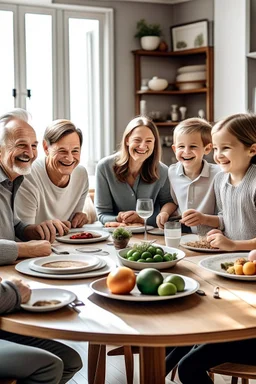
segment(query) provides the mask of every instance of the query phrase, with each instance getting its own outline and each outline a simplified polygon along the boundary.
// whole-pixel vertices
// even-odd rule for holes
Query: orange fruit
[[[134,288],[136,281],[136,276],[134,272],[130,268],[126,267],[117,267],[117,268],[111,271],[107,277],[106,284],[110,291],[115,294],[127,294]]]
[[[246,262],[243,266],[243,273],[246,275],[254,275],[256,272],[256,270],[255,263],[254,263],[250,261]]]
[[[245,274],[243,272],[243,265],[239,264],[234,264],[234,268],[236,276],[237,275],[241,275]]]

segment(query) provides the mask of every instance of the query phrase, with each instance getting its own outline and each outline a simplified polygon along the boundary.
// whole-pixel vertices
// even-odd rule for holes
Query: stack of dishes
[[[206,80],[206,65],[189,65],[191,66],[186,66],[178,68],[177,73],[176,80],[177,84],[176,85],[179,90],[186,90],[197,89],[202,88]]]
[[[57,255],[45,257],[30,259],[25,260],[16,265],[15,269],[20,272],[28,275],[51,279],[72,279],[89,278],[102,275],[109,273],[115,264],[110,258],[106,257],[103,259],[95,255],[81,254],[74,254],[62,255]]]

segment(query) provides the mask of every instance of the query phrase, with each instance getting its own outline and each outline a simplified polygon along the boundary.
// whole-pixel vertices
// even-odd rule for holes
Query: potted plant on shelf
[[[121,249],[126,248],[132,235],[132,233],[124,228],[125,227],[119,227],[113,231],[112,236],[115,248],[117,249]]]
[[[146,19],[141,19],[141,20],[137,22],[137,31],[135,35],[135,37],[140,38],[140,42],[143,50],[153,50],[157,49],[160,43],[160,39],[161,33],[162,35],[161,29],[159,24],[149,24],[144,20]]]

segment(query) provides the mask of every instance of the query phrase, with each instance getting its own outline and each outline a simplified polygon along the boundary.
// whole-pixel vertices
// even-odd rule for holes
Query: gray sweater
[[[96,173],[95,205],[99,219],[103,224],[109,221],[115,221],[117,216],[120,211],[136,210],[136,200],[139,198],[152,198],[154,202],[154,214],[147,220],[147,224],[156,226],[156,217],[160,211],[161,207],[165,204],[173,201],[170,192],[170,187],[168,177],[168,167],[162,163],[159,163],[159,179],[153,183],[146,183],[138,176],[132,188],[128,183],[118,181],[113,170],[116,154],[115,154],[100,160],[97,166]]]
[[[21,299],[20,294],[17,288],[12,282],[8,281],[3,281],[0,285],[0,314],[11,312],[20,308]]]
[[[228,173],[221,172],[216,175],[214,182],[214,186],[216,197],[216,201],[218,209],[218,214],[221,221],[221,227],[224,227],[224,234],[229,238],[235,240],[248,240],[256,237],[256,165],[254,164],[250,166],[241,182],[236,187],[229,183],[230,174]]]
[[[13,210],[14,202],[15,195],[19,187],[23,180],[23,176],[18,176],[12,183],[4,172],[0,166],[0,265],[4,265],[9,264],[16,260],[18,255],[18,249],[17,244],[15,241],[15,236],[24,241],[23,234],[24,230],[27,224],[22,223]]]

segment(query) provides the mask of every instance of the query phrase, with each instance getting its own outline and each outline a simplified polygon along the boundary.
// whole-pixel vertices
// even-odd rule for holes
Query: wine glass
[[[154,204],[152,199],[148,198],[139,198],[141,199],[137,199],[136,207],[136,211],[139,216],[144,219],[145,232],[144,233],[144,240],[147,240],[147,229],[146,225],[147,219],[148,218],[153,215],[154,209]]]

